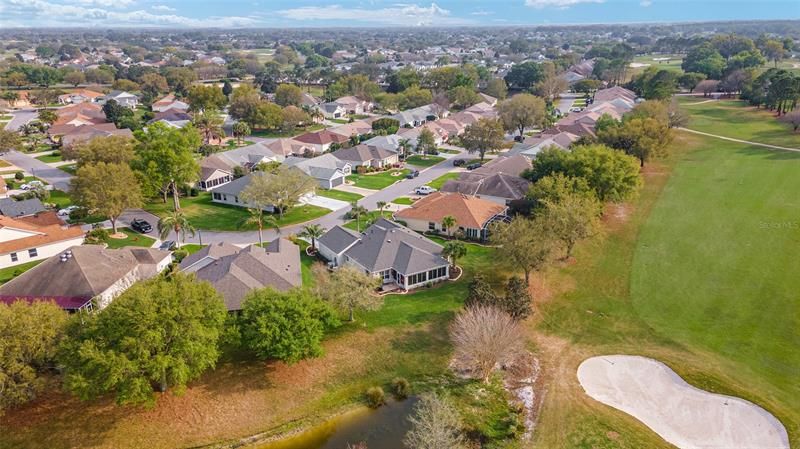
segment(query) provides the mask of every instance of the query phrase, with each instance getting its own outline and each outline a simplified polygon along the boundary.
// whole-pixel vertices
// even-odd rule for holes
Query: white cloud
[[[471,15],[478,16],[484,16],[493,15],[494,13],[489,11],[479,10],[480,11],[475,11],[470,13]]]
[[[154,5],[150,8],[157,11],[173,12],[177,10],[174,8],[164,5]]]
[[[585,3],[604,3],[605,0],[526,0],[525,3],[526,6],[533,7],[538,9],[549,8],[565,9],[578,4]]]
[[[258,21],[250,17],[240,17],[232,16],[198,19],[172,14],[155,14],[143,10],[125,11],[114,11],[98,7],[87,7],[68,4],[50,2],[43,0],[4,0],[9,13],[32,21],[41,26],[94,26],[98,25],[109,26],[166,26],[189,27],[241,27],[257,25]]]
[[[307,6],[277,11],[278,14],[288,19],[298,21],[312,21],[316,20],[335,21],[344,21],[343,26],[349,25],[348,21],[366,22],[389,25],[407,25],[421,26],[434,24],[439,25],[455,25],[473,23],[469,20],[450,16],[450,11],[442,8],[435,3],[431,3],[430,7],[420,6],[416,4],[398,4],[391,7],[374,9],[342,7],[341,5],[319,6]]]
[[[124,8],[129,6],[133,4],[135,0],[76,0],[77,3],[84,5],[94,6],[109,7],[115,7]]]
[[[640,2],[640,6],[644,7],[648,7],[652,5],[652,0],[643,0]]]

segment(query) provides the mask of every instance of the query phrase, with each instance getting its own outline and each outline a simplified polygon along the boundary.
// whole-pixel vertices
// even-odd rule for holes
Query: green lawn
[[[349,123],[349,121],[348,119],[330,118],[328,121],[339,124],[345,124]]]
[[[355,193],[340,190],[332,189],[318,189],[315,193],[319,196],[349,202],[357,201],[363,198],[363,195]]]
[[[0,284],[4,284],[12,279],[17,276],[32,268],[45,260],[46,259],[42,259],[25,263],[10,267],[0,269]]]
[[[60,190],[55,189],[50,191],[50,197],[47,202],[56,204],[57,208],[61,209],[66,207],[72,205],[72,201],[67,193]]]
[[[407,197],[400,197],[391,201],[392,203],[400,205],[410,205],[414,202],[411,198]]]
[[[45,163],[49,163],[60,162],[62,161],[62,157],[60,153],[61,152],[55,152],[48,155],[42,155],[35,158]]]
[[[118,232],[124,233],[127,237],[123,239],[119,239],[109,238],[105,241],[109,248],[114,249],[125,247],[144,247],[149,248],[155,243],[155,239],[132,230],[128,228],[118,228]]]
[[[21,185],[29,182],[35,180],[39,181],[46,185],[49,183],[39,178],[32,176],[25,176],[21,181],[14,178],[7,178],[6,181],[11,181],[12,184],[11,189],[19,189]]]
[[[242,222],[250,215],[246,208],[212,202],[210,193],[202,192],[196,197],[187,197],[181,198],[181,206],[182,210],[192,224],[198,229],[227,231],[256,230],[256,226],[241,226]],[[278,223],[281,227],[304,222],[318,218],[331,212],[327,209],[311,205],[300,205],[289,210]],[[172,201],[168,200],[166,204],[156,200],[145,205],[144,209],[158,216],[164,216],[172,210]]]
[[[681,100],[682,108],[689,114],[690,120],[687,127],[691,129],[738,139],[793,148],[800,148],[800,133],[793,133],[790,125],[778,121],[772,112],[747,106],[745,102],[737,100],[728,100],[712,101],[700,104],[697,98],[692,100]]]
[[[204,247],[208,245],[190,244],[185,244],[180,247],[180,249],[187,252],[187,256],[195,253],[199,251]]]
[[[257,130],[253,131],[251,135],[256,137],[269,138],[282,138],[291,137],[310,132],[318,131],[324,129],[326,126],[322,124],[315,124],[305,128],[287,132],[283,131]]]
[[[405,163],[419,167],[429,167],[437,164],[445,159],[445,158],[439,156],[427,155],[415,155],[405,159]]]
[[[380,190],[389,186],[400,180],[404,179],[405,175],[409,173],[410,169],[395,169],[387,171],[361,175],[354,173],[349,176],[349,181],[352,181],[356,187],[375,190]]]
[[[61,170],[73,175],[75,175],[77,168],[76,164],[67,164],[69,165],[64,165],[57,167]]]
[[[457,150],[448,149],[444,148],[438,148],[439,153],[452,154],[460,154],[461,152]]]
[[[427,185],[436,189],[440,190],[443,185],[448,181],[458,179],[461,173],[459,172],[451,172],[443,175],[435,179],[427,184]]]
[[[373,211],[369,211],[366,216],[361,217],[358,222],[356,220],[352,220],[344,224],[343,226],[349,229],[358,231],[358,230],[362,231],[366,228],[380,216],[379,211],[375,210]],[[383,211],[383,217],[392,220],[392,212],[388,211]]]

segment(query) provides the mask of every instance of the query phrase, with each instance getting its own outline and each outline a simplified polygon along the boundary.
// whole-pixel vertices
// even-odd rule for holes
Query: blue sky
[[[62,27],[66,26],[117,27],[283,27],[363,26],[376,27],[403,26],[444,26],[481,25],[485,26],[596,23],[693,21],[759,19],[800,19],[800,0],[506,0],[440,0],[433,2],[358,0],[313,1],[309,0],[119,0],[0,0],[0,28],[19,27]]]

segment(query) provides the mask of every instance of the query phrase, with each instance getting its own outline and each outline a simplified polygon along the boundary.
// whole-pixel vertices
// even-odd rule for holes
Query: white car
[[[65,208],[59,210],[57,213],[58,216],[67,217],[75,210],[77,210],[79,207],[75,205],[72,205]]]
[[[429,186],[420,186],[415,189],[415,193],[419,195],[427,195],[436,192],[436,189]]]
[[[35,180],[34,180],[20,186],[21,191],[22,190],[28,190],[40,188],[44,187],[44,185],[41,181]]]

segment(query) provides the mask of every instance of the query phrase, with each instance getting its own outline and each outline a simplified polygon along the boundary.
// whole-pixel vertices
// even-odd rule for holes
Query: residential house
[[[371,124],[365,121],[355,121],[354,122],[333,127],[328,129],[329,131],[349,138],[352,136],[359,136],[368,134],[372,132],[372,128]]]
[[[445,216],[453,216],[456,221],[456,227],[449,232],[462,231],[467,239],[484,240],[488,237],[490,225],[495,222],[507,220],[507,206],[473,196],[457,193],[435,192],[418,200],[409,207],[396,212],[393,218],[405,222],[410,229],[419,232],[438,232],[445,233],[449,231],[443,228],[442,221]]]
[[[2,198],[0,201],[0,215],[12,218],[17,218],[34,215],[45,211],[46,209],[42,202],[37,198],[33,198],[19,201],[9,198]]]
[[[200,161],[200,178],[197,185],[200,190],[209,191],[215,188],[228,183],[234,179],[233,173],[233,169],[228,162],[224,160],[218,155],[212,155]]]
[[[69,227],[60,224],[42,225],[27,222],[21,219],[4,216],[0,216],[0,269],[48,257],[58,253],[72,246],[82,244],[84,237],[84,232],[79,226]]]
[[[218,243],[207,246],[195,253],[184,258],[180,265],[180,270],[187,273],[194,273],[198,279],[210,282],[222,296],[228,311],[241,310],[245,298],[252,290],[266,287],[270,287],[278,291],[285,291],[302,285],[300,255],[299,247],[286,239],[278,238],[266,244],[264,248],[254,245],[242,248],[226,243]]]
[[[175,98],[174,94],[168,94],[168,95],[160,99],[152,104],[151,108],[153,112],[164,112],[170,110],[174,110],[182,112],[187,112],[190,108],[189,104],[186,103]]]
[[[434,139],[434,143],[438,146],[443,144],[445,140],[442,132],[438,131],[444,129],[440,127],[431,127],[429,122],[421,127],[413,128],[400,128],[397,133],[397,137],[407,140],[412,149],[415,149],[418,144],[418,139],[423,129],[429,129],[433,133]]]
[[[241,207],[252,207],[240,198],[242,192],[250,183],[254,176],[260,176],[259,172],[254,172],[233,180],[225,184],[218,186],[211,191],[213,203],[214,202]],[[275,208],[270,205],[263,209],[268,212],[274,212]]]
[[[361,115],[370,112],[374,108],[374,104],[370,102],[354,96],[344,96],[333,101],[342,107],[348,115]]]
[[[400,145],[403,138],[396,134],[392,134],[388,135],[382,135],[371,138],[361,143],[371,146],[376,147],[389,151],[396,152],[400,152]]]
[[[103,96],[103,94],[91,90],[85,89],[81,89],[73,92],[68,93],[64,94],[58,96],[58,100],[59,104],[67,105],[83,103],[88,102],[94,102],[98,98]]]
[[[330,189],[344,184],[347,176],[351,174],[352,170],[352,165],[345,161],[340,160],[331,153],[327,153],[313,158],[289,157],[284,160],[285,165],[299,169],[316,180],[321,188]]]
[[[435,104],[430,104],[399,112],[391,116],[390,117],[398,121],[401,127],[417,127],[422,125],[429,121],[436,120],[440,118],[446,118],[448,114],[448,111]]]
[[[123,106],[131,109],[135,109],[138,105],[139,98],[135,95],[131,93],[123,91],[115,90],[101,98],[100,102],[104,103],[108,101],[113,99],[119,104]]]
[[[498,102],[498,99],[494,97],[484,93],[479,93],[479,95],[484,103],[485,103],[492,107],[496,106]]]
[[[53,301],[62,308],[71,311],[90,310],[95,307],[102,309],[136,282],[154,277],[166,269],[173,259],[170,252],[147,248],[129,247],[118,249],[109,249],[99,245],[67,246],[61,248],[45,261],[0,287],[0,301],[10,303],[18,300],[35,301]]]
[[[296,140],[291,138],[281,138],[264,145],[276,155],[287,157],[294,155],[299,156],[303,156],[316,153],[316,151],[314,146]]]
[[[449,118],[459,124],[464,129],[468,126],[473,124],[479,121],[483,117],[479,114],[464,110],[466,111],[461,111],[450,116]]]
[[[379,147],[364,144],[360,144],[354,147],[337,150],[331,154],[341,161],[348,163],[353,167],[366,167],[383,168],[398,163],[398,153],[387,150]]]
[[[198,187],[204,190],[211,190],[232,181],[235,167],[240,166],[246,171],[253,171],[260,163],[281,162],[285,159],[282,154],[276,154],[270,148],[270,144],[259,142],[252,145],[241,147],[221,153],[214,154],[200,161],[201,175],[198,181]]]
[[[56,110],[57,119],[48,130],[48,134],[52,134],[60,126],[76,126],[107,123],[107,120],[100,104],[93,103],[80,103],[68,106]]]
[[[497,116],[497,112],[492,105],[485,102],[480,102],[465,109],[465,112],[476,114],[484,118],[494,118]]]
[[[572,143],[579,139],[579,136],[568,132],[560,132],[556,130],[556,134],[549,134],[543,133],[539,135],[526,137],[523,141],[515,144],[506,154],[509,155],[521,155],[531,159],[535,158],[538,153],[544,149],[553,146],[560,148],[565,150],[569,148]]]
[[[333,144],[343,144],[349,142],[349,137],[334,133],[326,129],[316,132],[311,132],[295,137],[294,140],[310,145],[316,153],[323,153],[329,150]]]
[[[458,193],[493,202],[503,206],[510,206],[514,202],[525,198],[531,183],[520,175],[532,166],[530,159],[522,155],[511,155],[497,158],[476,170],[462,173],[457,180],[449,180],[442,186],[441,192]]]
[[[323,114],[325,118],[330,119],[339,119],[345,117],[347,113],[346,109],[341,105],[337,103],[333,102],[327,102],[319,105],[319,109]]]
[[[103,124],[78,126],[59,136],[62,146],[67,147],[99,137],[120,136],[129,138],[133,138],[133,134],[131,130],[126,128],[121,129],[117,129],[113,123],[105,123]]]
[[[182,128],[192,122],[192,116],[183,110],[177,109],[166,109],[166,110],[155,113],[153,119],[152,119],[146,123],[151,124],[159,122],[173,128]]]
[[[357,234],[337,225],[317,240],[320,254],[328,260],[332,266],[352,266],[368,274],[382,279],[385,289],[399,288],[407,290],[447,280],[449,276],[449,263],[442,255],[442,247],[429,239],[395,222],[380,218],[361,234]]]

